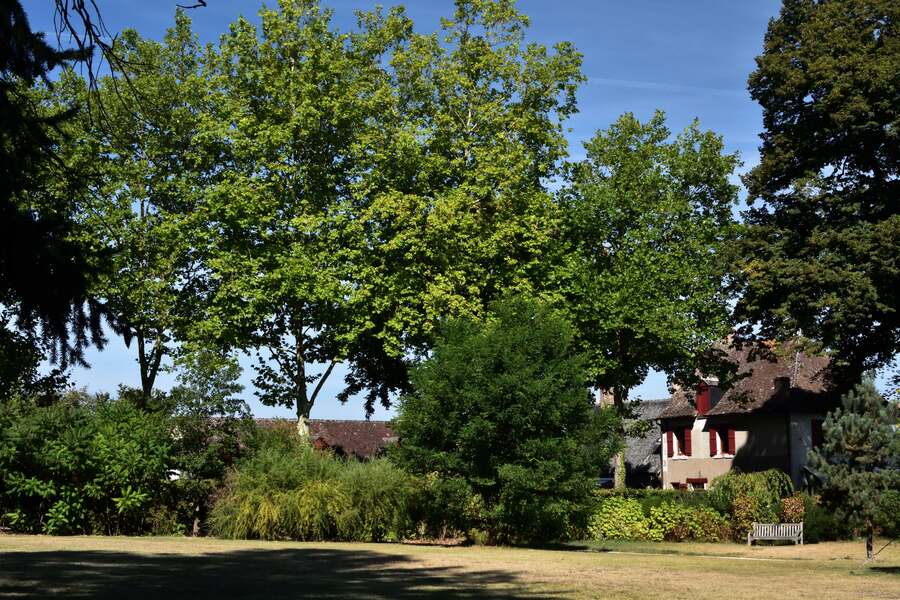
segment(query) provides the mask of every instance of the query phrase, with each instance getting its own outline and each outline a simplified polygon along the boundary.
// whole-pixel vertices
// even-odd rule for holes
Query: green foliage
[[[0,404],[14,397],[33,397],[39,403],[46,404],[53,401],[67,384],[65,369],[55,368],[46,374],[41,374],[40,364],[49,353],[50,347],[40,337],[29,331],[23,331],[15,326],[13,320],[14,315],[7,309],[0,308]]]
[[[610,496],[601,501],[597,509],[591,517],[588,528],[588,533],[592,539],[619,539],[634,540],[647,539],[649,535],[649,525],[640,503],[636,500],[614,496]]]
[[[824,444],[809,454],[810,466],[823,482],[822,496],[825,502],[839,518],[855,528],[866,533],[869,540],[869,558],[872,559],[871,540],[878,528],[885,526],[890,528],[895,525],[896,514],[891,514],[883,509],[900,490],[900,436],[897,431],[900,414],[897,403],[886,401],[878,392],[871,381],[866,381],[847,393],[842,400],[842,407],[829,414],[823,426]]]
[[[204,112],[208,111],[206,80],[202,75],[201,48],[186,16],[180,11],[162,43],[141,38],[135,30],[125,30],[116,38],[115,51],[121,65],[126,68],[127,85],[117,76],[100,77],[94,89],[73,71],[64,72],[54,94],[59,105],[78,104],[85,107],[66,127],[65,143],[60,147],[70,168],[90,171],[97,180],[91,193],[79,204],[78,228],[72,238],[93,250],[93,267],[100,273],[90,281],[90,294],[102,300],[127,340],[134,340],[143,402],[149,402],[158,375],[176,351],[176,339],[184,341],[187,328],[201,314],[205,269],[201,268],[199,243],[190,224],[204,185],[210,185],[215,179],[209,150],[200,133]]]
[[[792,495],[794,491],[790,477],[780,469],[771,469],[763,472],[741,473],[734,470],[714,479],[710,486],[709,496],[711,506],[721,512],[732,512],[735,506],[739,505],[741,514],[750,515],[751,521],[766,522],[777,522],[779,513],[781,499]]]
[[[190,523],[191,531],[197,535],[208,514],[211,498],[222,484],[228,470],[247,450],[247,440],[252,436],[255,426],[246,403],[236,396],[244,388],[237,382],[241,371],[235,359],[209,350],[201,350],[181,357],[178,384],[169,393],[165,401],[173,432],[173,460],[179,476],[174,483],[173,493],[181,507],[182,520]]]
[[[98,267],[87,258],[95,248],[72,240],[71,234],[76,227],[78,206],[92,190],[91,170],[69,168],[59,156],[60,130],[78,109],[76,105],[48,106],[48,81],[56,70],[89,60],[93,49],[88,42],[81,50],[56,48],[49,36],[32,28],[21,0],[10,0],[0,4],[0,240],[0,304],[4,313],[14,313],[17,325],[36,337],[50,349],[53,359],[64,363],[82,358],[83,349],[91,343],[102,345],[101,319],[105,312],[87,288]]]
[[[648,538],[657,541],[696,541],[713,542],[724,541],[730,537],[731,530],[729,520],[710,507],[702,506],[688,506],[676,503],[668,502],[651,508],[648,521]]]
[[[615,539],[669,541],[701,541],[714,542],[726,540],[730,537],[731,528],[728,519],[710,507],[667,501],[649,506],[647,511],[637,499],[623,497],[622,495],[607,495],[600,502],[590,521],[587,534],[594,539]]]
[[[642,383],[651,368],[667,371],[675,380],[690,381],[698,371],[715,372],[720,365],[708,351],[728,333],[728,289],[722,284],[728,275],[724,249],[736,232],[731,209],[737,198],[737,188],[728,180],[739,163],[736,155],[725,154],[723,140],[711,132],[701,132],[696,122],[673,139],[665,125],[663,113],[657,112],[649,123],[641,123],[629,112],[584,145],[588,157],[571,168],[571,184],[563,191],[561,199],[565,248],[559,277],[562,282],[561,307],[575,328],[577,348],[586,354],[589,379],[595,387],[612,393],[616,405],[625,413],[629,390]],[[625,487],[624,455],[620,454],[616,468],[616,487]]]
[[[641,502],[645,514],[649,514],[649,508],[668,502],[672,502],[689,506],[710,506],[709,494],[704,490],[689,490],[646,488],[618,488],[616,489],[603,489],[595,490],[594,495],[599,499],[610,497],[618,497],[635,499]]]
[[[412,519],[417,527],[415,534],[420,538],[442,540],[450,538],[470,537],[466,533],[473,530],[480,514],[481,506],[480,497],[474,496],[470,485],[463,477],[448,478],[439,476],[435,471],[418,478],[418,488],[412,503]]]
[[[780,522],[782,499],[790,497],[794,494],[793,484],[789,476],[778,468],[760,472],[744,473],[732,471],[714,479],[710,486],[709,501],[712,508],[719,512],[730,516],[732,533],[735,540],[743,540],[754,522]]]
[[[412,529],[409,503],[415,491],[415,482],[408,474],[392,465],[388,460],[379,459],[366,462],[348,461],[341,471],[340,482],[347,491],[352,508],[341,515],[341,538],[356,541],[398,541],[401,536]]]
[[[484,505],[475,527],[486,530],[495,542],[558,540],[579,520],[585,523],[596,473],[618,447],[617,419],[610,411],[595,412],[589,403],[582,360],[572,350],[572,330],[565,321],[540,303],[518,297],[496,303],[487,323],[464,318],[447,322],[432,354],[414,373],[415,392],[402,398],[394,427],[402,442],[391,456],[401,466],[417,474],[436,473],[439,478],[463,479]]]
[[[840,539],[845,539],[850,536],[850,531],[846,522],[838,519],[833,511],[822,504],[820,496],[803,493],[801,495],[803,502],[804,541],[808,543],[815,543],[823,541],[830,541]]]
[[[576,89],[583,79],[580,54],[570,43],[560,42],[550,47],[524,39],[529,22],[511,0],[459,0],[436,34],[411,34],[391,57],[390,88],[385,94],[392,106],[380,112],[367,140],[367,173],[354,188],[362,210],[358,224],[360,249],[355,277],[360,283],[360,298],[365,301],[368,345],[354,346],[354,352],[364,351],[367,356],[355,365],[351,378],[356,388],[375,387],[368,399],[386,401],[385,384],[403,385],[390,377],[405,378],[404,358],[430,350],[441,321],[453,317],[483,318],[491,302],[508,293],[555,296],[558,286],[553,273],[560,248],[557,209],[546,186],[558,175],[566,151],[565,120],[576,111]]]
[[[376,541],[400,540],[412,529],[410,503],[416,486],[409,476],[382,459],[365,462],[356,462],[338,458],[329,453],[317,451],[294,435],[292,439],[285,433],[265,437],[260,448],[252,455],[241,462],[228,478],[224,491],[210,513],[210,529],[216,535],[229,538],[267,539]]]
[[[145,413],[126,401],[112,401],[98,396],[91,405],[62,402],[44,408],[22,400],[0,405],[0,519],[16,531],[55,534],[78,533],[129,534],[142,533],[148,529],[147,510],[164,502],[171,468],[171,432],[165,419],[158,415]]]
[[[865,371],[889,364],[900,350],[900,318],[898,314],[900,278],[895,259],[900,251],[900,206],[897,202],[900,168],[898,129],[900,116],[900,4],[893,0],[784,1],[780,16],[769,23],[764,49],[748,82],[751,95],[762,105],[764,126],[760,162],[745,178],[752,208],[743,215],[749,226],[738,253],[745,286],[736,310],[736,320],[763,339],[783,339],[801,332],[834,353],[835,381],[842,390],[858,382]]]
[[[736,155],[725,154],[723,140],[711,132],[702,132],[696,122],[673,139],[660,111],[647,123],[641,123],[629,112],[585,144],[587,158],[573,167],[571,186],[562,194],[568,248],[565,268],[564,309],[575,327],[578,347],[587,353],[590,378],[601,389],[616,391],[619,402],[626,398],[628,390],[642,382],[651,368],[663,369],[682,379],[691,378],[710,347],[728,332],[728,295],[722,283],[727,276],[728,261],[723,256],[726,245],[736,232],[731,210],[737,199],[737,187],[728,180],[739,163]]]

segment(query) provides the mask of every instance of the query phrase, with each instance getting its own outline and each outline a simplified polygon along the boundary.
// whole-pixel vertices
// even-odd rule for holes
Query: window
[[[811,440],[813,448],[817,448],[824,443],[823,420],[819,419],[813,419],[811,422]]]
[[[700,415],[704,415],[711,409],[710,402],[711,398],[710,387],[707,383],[701,382],[697,388],[695,400],[697,413]]]
[[[666,458],[688,457],[692,455],[692,439],[690,426],[681,428],[670,429],[666,431]]]
[[[721,426],[715,430],[717,441],[718,451],[717,456],[733,456],[735,453],[735,430],[729,426]],[[710,445],[712,447],[713,442],[711,438]],[[711,430],[711,437],[713,432]]]
[[[691,430],[688,426],[675,431],[674,436],[677,441],[676,456],[692,456],[692,447]]]
[[[690,490],[705,490],[707,487],[707,478],[686,478],[686,488]]]

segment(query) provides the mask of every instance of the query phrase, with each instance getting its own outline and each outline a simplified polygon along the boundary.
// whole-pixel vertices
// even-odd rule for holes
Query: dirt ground
[[[18,536],[0,535],[0,598],[156,598],[202,600],[209,598],[265,598],[274,600],[304,598],[416,599],[421,598],[636,598],[745,599],[772,598],[863,598],[900,599],[900,541],[885,548],[873,564],[865,565],[862,542],[750,548],[728,544],[595,543],[548,549],[477,547],[450,547],[392,544],[288,543],[179,538],[73,537]]]

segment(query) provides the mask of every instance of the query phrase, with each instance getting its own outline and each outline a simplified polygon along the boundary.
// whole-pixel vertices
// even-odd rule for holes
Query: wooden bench
[[[747,535],[747,544],[751,546],[753,541],[768,540],[774,541],[785,540],[789,540],[795,543],[803,544],[803,522],[799,523],[752,523],[752,529]]]

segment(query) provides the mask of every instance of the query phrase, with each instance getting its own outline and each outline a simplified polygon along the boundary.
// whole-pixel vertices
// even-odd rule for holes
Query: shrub
[[[803,502],[804,522],[804,541],[810,543],[840,539],[849,536],[846,524],[839,523],[833,512],[822,505],[820,497],[804,493],[800,495]]]
[[[790,477],[782,471],[777,469],[771,469],[766,471],[749,473],[742,473],[734,471],[729,472],[713,480],[709,494],[711,505],[720,512],[727,512],[738,497],[748,496],[753,498],[759,510],[765,512],[771,521],[775,518],[782,498],[792,495],[794,490]]]
[[[711,508],[703,506],[687,506],[669,502],[650,509],[648,539],[656,541],[700,541],[715,542],[729,538],[730,530],[728,520],[723,516]]]
[[[596,474],[618,449],[619,416],[613,410],[594,411],[584,397],[585,363],[575,347],[572,328],[563,318],[538,302],[518,297],[495,302],[484,322],[467,317],[446,322],[442,327],[432,354],[412,372],[413,393],[402,396],[394,429],[403,441],[390,456],[397,464],[420,476],[436,473],[441,478],[465,481],[482,509],[471,526],[487,531],[492,542],[538,542],[558,539],[586,525]]]
[[[660,506],[665,503],[674,503],[687,506],[711,506],[708,492],[704,490],[689,490],[642,488],[620,488],[618,489],[605,489],[595,490],[594,495],[599,501],[609,497],[617,497],[634,499],[639,501],[646,516],[649,516],[651,508]]]
[[[593,539],[613,539],[634,540],[647,539],[649,534],[649,525],[640,504],[637,500],[612,496],[601,501],[596,511],[591,518],[588,527],[588,534]]]
[[[54,534],[140,534],[153,529],[152,511],[167,502],[171,465],[171,434],[165,416],[144,412],[125,400],[112,401],[102,395],[85,404],[81,398],[48,406],[38,406],[28,400],[14,399],[0,407],[0,520],[15,531]]]
[[[803,522],[805,510],[804,505],[804,498],[798,494],[781,499],[780,521],[787,523],[798,523]]]
[[[410,505],[415,487],[413,478],[384,460],[358,462],[339,458],[330,453],[318,451],[286,433],[263,437],[259,451],[239,464],[229,477],[223,493],[212,509],[209,522],[212,533],[222,537],[260,539],[383,541],[401,539],[412,527]]]
[[[382,540],[397,541],[413,528],[410,506],[416,487],[413,478],[384,459],[379,459],[366,462],[346,461],[340,474],[340,482],[348,494],[349,508],[340,516],[340,533],[342,538],[357,541],[377,541]]]
[[[416,480],[414,498],[411,504],[411,521],[417,525],[415,533],[418,537],[430,539],[445,539],[466,536],[467,532],[474,529],[481,513],[480,499],[475,496],[467,482],[461,478],[440,478],[437,473],[432,472]]]
[[[778,468],[761,472],[743,473],[732,471],[713,480],[709,494],[710,505],[719,512],[731,515],[733,535],[735,539],[742,539],[751,528],[753,522],[774,522],[780,520],[781,506],[781,499],[792,495],[794,490],[790,477]]]

